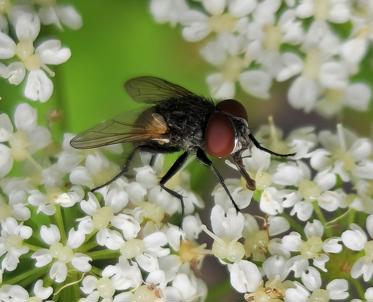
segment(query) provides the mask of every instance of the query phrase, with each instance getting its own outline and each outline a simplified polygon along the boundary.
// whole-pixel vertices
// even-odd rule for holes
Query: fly
[[[146,104],[146,108],[136,115],[130,112],[122,114],[109,120],[103,122],[75,136],[70,143],[72,147],[79,149],[87,149],[121,143],[132,143],[134,147],[128,156],[120,172],[107,182],[93,189],[94,191],[109,184],[128,172],[132,160],[138,151],[149,152],[153,154],[149,164],[153,165],[157,154],[184,151],[160,180],[159,184],[167,192],[180,200],[184,215],[184,205],[182,195],[167,187],[166,183],[181,169],[189,156],[194,155],[198,161],[210,168],[217,178],[237,211],[239,209],[227,187],[222,176],[207,155],[218,158],[228,158],[234,163],[245,180],[249,190],[256,190],[255,182],[245,170],[242,160],[242,153],[253,145],[262,150],[276,156],[287,157],[295,154],[279,154],[264,147],[255,139],[248,126],[248,117],[245,107],[239,102],[232,99],[224,100],[216,104],[211,100],[197,95],[178,85],[156,77],[143,76],[131,79],[124,84],[124,88],[134,101]]]

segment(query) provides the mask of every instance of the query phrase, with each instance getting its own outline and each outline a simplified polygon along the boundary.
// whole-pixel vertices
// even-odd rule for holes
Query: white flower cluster
[[[373,37],[373,5],[371,0],[348,1],[344,0],[262,0],[197,0],[193,1],[179,0],[151,0],[151,12],[157,22],[181,26],[184,39],[193,42],[204,40],[201,52],[202,57],[209,63],[216,67],[217,71],[207,76],[207,82],[214,97],[222,99],[234,98],[237,82],[245,92],[257,98],[268,99],[273,81],[284,82],[291,79],[290,87],[288,91],[288,102],[295,108],[309,112],[315,110],[324,115],[331,116],[340,112],[345,106],[361,111],[367,110],[371,97],[371,89],[367,84],[355,80],[359,76],[361,64],[365,57]]]
[[[54,39],[46,39],[41,34],[41,26],[54,25],[61,29],[65,26],[72,29],[79,29],[82,25],[82,20],[80,16],[73,6],[69,5],[57,4],[56,1],[50,0],[21,1],[1,0],[0,5],[0,61],[0,76],[8,81],[11,85],[18,85],[25,81],[24,95],[29,99],[36,101],[44,102],[48,101],[53,92],[53,83],[49,77],[53,77],[54,73],[47,65],[58,65],[67,61],[71,55],[70,49],[62,46],[61,41]]]
[[[134,177],[122,177],[94,194],[90,189],[106,181],[118,171],[118,166],[112,163],[105,154],[96,150],[81,151],[71,148],[69,144],[72,135],[66,134],[62,146],[53,144],[48,128],[38,127],[36,111],[27,104],[19,104],[12,119],[6,114],[0,114],[0,161],[0,301],[63,301],[64,295],[74,295],[76,301],[135,301],[140,302],[159,301],[204,301],[207,295],[207,287],[197,274],[206,255],[214,256],[229,270],[231,286],[248,301],[289,302],[372,299],[373,287],[368,286],[373,276],[373,141],[361,138],[339,125],[336,134],[324,131],[316,135],[313,128],[302,128],[294,131],[285,139],[273,125],[262,127],[256,134],[267,146],[279,151],[294,150],[297,154],[290,160],[275,159],[254,147],[244,157],[245,167],[258,186],[255,192],[249,191],[243,179],[227,179],[227,185],[241,209],[250,206],[250,213],[258,212],[258,216],[236,211],[219,185],[213,192],[215,204],[212,209],[209,223],[202,223],[197,210],[205,205],[189,188],[188,174],[181,172],[169,184],[174,189],[183,193],[185,204],[185,217],[180,217],[181,209],[179,201],[161,189],[158,183],[163,170],[162,158],[158,158],[153,168],[146,164],[148,157],[143,156],[144,166],[134,168]],[[201,231],[214,239],[211,247],[201,242]],[[118,148],[105,148],[105,152],[118,153]],[[21,169],[25,172],[21,178],[12,175]]]

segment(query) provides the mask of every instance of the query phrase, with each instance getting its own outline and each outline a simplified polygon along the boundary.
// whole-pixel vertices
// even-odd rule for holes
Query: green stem
[[[120,255],[120,253],[116,251],[106,250],[98,250],[100,251],[95,251],[87,253],[85,254],[90,257],[94,260],[107,259],[114,259],[119,257]]]
[[[304,234],[304,227],[297,222],[294,218],[285,212],[283,212],[282,215],[286,218],[289,223],[291,227],[291,229],[296,231],[300,234]]]
[[[355,222],[356,210],[352,209],[350,209],[351,211],[348,217],[348,225],[349,225]]]
[[[61,237],[61,241],[64,243],[66,243],[67,239],[65,230],[64,225],[63,218],[60,206],[56,205],[56,212],[54,216],[55,221],[59,229]]]
[[[365,292],[364,288],[361,283],[360,283],[358,279],[355,279],[351,278],[350,280],[351,282],[354,286],[358,294],[360,299],[364,300],[365,299],[364,295],[365,297]]]
[[[95,240],[95,239],[89,242],[86,242],[86,243],[76,250],[76,251],[81,253],[85,253],[90,250],[98,246],[96,241]]]
[[[327,237],[331,237],[332,235],[332,230],[329,228],[327,228],[327,222],[323,213],[317,202],[317,201],[313,203],[313,207],[316,215],[317,217],[325,228],[325,233]]]
[[[327,224],[326,222],[327,227],[332,227],[333,225],[334,224],[340,220],[341,219],[348,215],[352,210],[350,207],[349,209],[339,216],[332,220],[327,222]]]
[[[8,284],[10,285],[17,284],[26,279],[28,280],[26,281],[30,281],[30,283],[37,279],[40,275],[43,275],[47,273],[49,269],[49,265],[39,268],[36,268],[32,269],[20,274],[18,274],[12,278],[3,281],[4,284]]]
[[[27,247],[27,249],[28,247],[30,251],[34,251],[34,252],[38,250],[44,248],[42,247],[41,247],[27,243],[24,242],[23,245]]]
[[[93,273],[98,277],[101,277],[102,275],[102,270],[94,266],[92,266],[91,271]]]

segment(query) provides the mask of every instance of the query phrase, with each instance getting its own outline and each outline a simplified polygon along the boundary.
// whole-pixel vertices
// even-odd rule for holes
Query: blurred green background
[[[68,62],[54,69],[57,73],[53,80],[55,85],[54,95],[48,103],[42,104],[25,100],[22,93],[24,86],[14,87],[4,81],[0,81],[0,111],[12,113],[17,103],[25,101],[30,103],[40,111],[39,119],[41,123],[46,123],[49,113],[56,109],[62,114],[59,122],[53,125],[54,132],[58,137],[64,132],[79,132],[99,122],[136,106],[125,93],[122,86],[125,80],[141,75],[154,75],[179,84],[197,93],[209,95],[205,81],[206,75],[214,69],[207,65],[199,56],[200,44],[187,43],[181,38],[180,29],[155,23],[150,14],[148,0],[113,0],[105,1],[91,0],[89,1],[76,1],[74,4],[83,17],[84,27],[77,31],[66,30],[61,32],[52,27],[45,29],[42,36],[58,37],[72,52],[72,56]],[[327,127],[334,128],[336,120],[325,120],[315,115],[306,115],[290,108],[286,102],[286,84],[281,87],[274,85],[272,100],[266,101],[255,100],[240,92],[238,97],[248,109],[250,124],[255,128],[267,122],[268,115],[274,116],[276,124],[288,131],[297,127],[311,124],[319,128]],[[193,162],[189,167],[192,174],[192,186],[208,203],[215,180],[207,169]],[[215,262],[204,270],[210,286],[221,279],[210,297],[209,301],[229,301],[221,296],[230,289],[222,270],[212,273],[205,272],[219,268]],[[371,135],[372,110],[366,113],[361,113],[346,111],[343,118],[346,124],[364,135]],[[372,54],[364,65],[364,72],[369,74],[373,67]],[[171,155],[168,159],[168,165],[175,156]],[[373,83],[373,77],[366,77]]]

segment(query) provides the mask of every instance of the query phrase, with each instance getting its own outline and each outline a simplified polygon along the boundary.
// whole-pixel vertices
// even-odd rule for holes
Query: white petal
[[[308,289],[311,291],[316,291],[314,290],[320,289],[322,283],[321,280],[321,276],[318,270],[313,267],[310,266],[301,276],[302,282],[306,287]]]
[[[328,290],[330,298],[334,300],[341,300],[345,299],[349,296],[348,289],[348,283],[346,280],[342,279],[334,279],[336,280],[332,280],[327,286],[326,289]]]
[[[303,109],[307,112],[310,112],[315,107],[316,101],[319,95],[319,87],[315,81],[304,77],[300,76],[292,83],[288,93],[288,97],[290,105],[297,109]]]
[[[210,30],[208,26],[208,21],[206,16],[202,13],[198,11],[195,11],[191,10],[183,15],[185,26],[182,31],[183,38],[188,41],[191,42],[195,42],[204,39],[210,32]]]
[[[15,29],[18,40],[21,40],[34,41],[38,35],[40,30],[40,22],[39,18],[36,14],[30,13],[24,13],[16,19],[15,24]]]
[[[277,169],[273,176],[273,182],[280,185],[287,186],[296,185],[302,180],[304,176],[303,171],[300,166],[296,166],[292,164],[287,164],[283,163],[279,165],[278,165]]]
[[[327,238],[323,243],[323,250],[328,253],[338,253],[342,251],[343,247],[340,243],[342,239],[338,238]]]
[[[372,214],[368,216],[366,220],[366,228],[371,238],[373,238],[373,214]]]
[[[25,67],[24,67],[23,63],[19,62],[13,62],[7,66],[7,78],[10,84],[14,85],[18,85],[24,80],[26,73]]]
[[[13,164],[13,160],[11,150],[10,148],[2,144],[0,144],[0,177],[4,177],[5,176],[9,173],[12,168]]]
[[[22,103],[17,106],[15,111],[14,118],[16,128],[20,130],[29,131],[33,129],[36,126],[37,122],[37,113],[35,109],[28,104],[26,103]]]
[[[238,18],[243,17],[250,14],[255,8],[257,4],[257,0],[234,0],[229,2],[228,10],[230,14]]]
[[[44,287],[43,284],[43,280],[40,280],[40,279],[35,283],[34,288],[34,292],[36,296],[36,297],[40,298],[44,300],[48,298],[53,292],[53,288],[49,286],[50,287]]]
[[[357,230],[348,230],[343,232],[341,237],[343,242],[346,247],[352,250],[357,251],[363,250],[366,242],[367,238],[364,232],[360,230],[356,229]]]
[[[47,76],[44,71],[40,70],[35,70],[30,72],[28,76],[24,93],[26,97],[32,100],[38,100],[42,102],[46,102],[51,97],[53,90],[53,84],[51,80]]]
[[[269,215],[275,215],[279,214],[283,212],[282,201],[282,197],[279,193],[278,190],[273,187],[268,187],[262,192],[260,200],[260,209],[265,213]]]
[[[285,217],[279,216],[272,216],[268,217],[269,230],[268,230],[271,237],[274,236],[276,236],[282,233],[287,232],[290,228],[290,227],[289,223]]]
[[[219,15],[223,13],[225,8],[226,2],[225,0],[202,0],[203,5],[204,7],[210,14],[215,15]]]
[[[229,266],[231,284],[238,292],[242,293],[251,292],[255,292],[255,291],[261,283],[262,281],[261,273],[255,264],[246,260],[242,260],[237,263],[230,265]]]
[[[323,226],[319,220],[314,220],[312,223],[308,222],[307,223],[305,227],[305,233],[308,239],[309,238],[313,237],[317,237],[321,238],[323,234],[324,230]]]
[[[215,205],[211,212],[211,225],[213,230],[216,235],[223,238],[227,240],[235,240],[239,239],[242,235],[244,224],[244,217],[242,213],[238,212],[233,208],[228,209],[226,214],[224,210],[220,205]]]
[[[351,12],[351,8],[349,6],[347,1],[345,2],[340,1],[333,3],[331,8],[329,9],[329,13],[328,20],[332,22],[340,24],[349,21]]]
[[[344,98],[344,103],[355,110],[364,111],[368,109],[369,103],[371,101],[372,93],[370,88],[367,84],[361,83],[357,83],[350,85],[346,90],[346,94]]]
[[[62,283],[66,279],[67,275],[67,268],[65,264],[61,262],[54,262],[50,270],[50,278],[54,280],[58,283]]]
[[[46,265],[51,262],[53,258],[52,256],[47,249],[39,249],[41,250],[37,250],[34,254],[32,254],[31,258],[36,260],[35,266],[38,267],[42,267]]]
[[[53,224],[48,227],[44,225],[42,225],[40,231],[40,235],[43,241],[49,245],[51,245],[55,243],[60,241],[61,237],[60,238],[60,233],[58,227],[55,225]]]
[[[281,280],[285,279],[289,272],[289,270],[286,266],[287,262],[285,258],[281,256],[272,256],[266,259],[263,264],[263,271],[269,280],[275,280],[277,277]]]
[[[70,248],[75,249],[81,246],[85,240],[85,234],[81,231],[72,229],[69,232],[68,237],[68,241],[67,243]]]
[[[271,76],[267,73],[261,70],[253,70],[251,71],[246,71],[241,74],[239,79],[242,89],[248,93],[256,97],[265,99],[269,99],[269,90],[271,86],[272,82]]]
[[[285,81],[296,75],[300,73],[303,67],[303,62],[299,56],[294,53],[288,52],[282,54],[281,57],[282,66],[276,76],[277,81],[281,81],[279,82]]]
[[[36,52],[40,57],[40,58],[44,64],[49,64],[56,65],[61,64],[65,62],[70,58],[71,54],[71,52],[69,48],[65,47],[61,47],[61,42],[58,40],[47,40],[39,45],[36,50]]]
[[[92,267],[92,266],[88,263],[93,260],[89,257],[85,255],[80,253],[76,253],[73,258],[71,262],[71,263],[78,271],[82,272],[86,272],[90,271]]]
[[[342,56],[344,60],[352,64],[359,64],[364,57],[366,53],[368,48],[368,44],[366,39],[362,38],[355,38],[348,40],[342,44],[340,51]]]
[[[327,62],[321,65],[319,77],[320,75],[320,81],[323,85],[324,86],[328,88],[336,88],[334,89],[342,88],[346,87],[348,80],[347,81],[348,74],[345,66],[342,64],[338,62]]]
[[[82,19],[80,15],[77,11],[74,6],[70,5],[59,5],[56,10],[58,16],[63,24],[72,29],[76,30],[82,27],[83,23]]]
[[[0,32],[0,59],[7,59],[13,57],[15,53],[15,49],[16,45],[15,43],[9,36],[2,32]]]
[[[219,73],[213,73],[215,74],[210,74],[207,78],[207,82],[211,93],[215,98],[220,99],[229,99],[234,97],[235,93],[235,83],[229,80],[225,79],[223,74]]]
[[[295,232],[291,232],[290,234],[283,237],[282,239],[282,243],[285,249],[289,250],[290,251],[299,251],[300,246],[302,242],[300,234]]]

